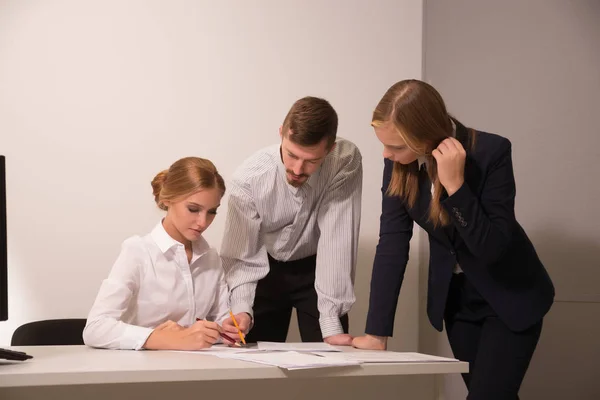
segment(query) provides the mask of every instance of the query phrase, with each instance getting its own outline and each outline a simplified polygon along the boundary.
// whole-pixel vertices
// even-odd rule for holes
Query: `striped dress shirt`
[[[354,283],[361,210],[362,178],[362,164],[360,152],[354,144],[344,139],[338,139],[335,147],[325,158],[320,168],[308,178],[304,184],[297,188],[287,183],[285,168],[281,158],[280,145],[274,145],[257,152],[243,163],[235,173],[229,187],[230,194],[225,231],[221,251],[226,277],[231,293],[230,301],[233,313],[246,312],[253,316],[252,310],[257,282],[269,273],[268,253],[278,261],[293,261],[316,254],[316,266],[315,287],[318,297],[319,321],[323,337],[343,333],[339,317],[348,313],[355,300]]]

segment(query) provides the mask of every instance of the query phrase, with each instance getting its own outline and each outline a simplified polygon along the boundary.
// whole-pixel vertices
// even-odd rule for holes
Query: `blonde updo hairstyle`
[[[218,188],[223,196],[226,189],[223,179],[212,162],[206,159],[195,157],[187,157],[179,160],[172,164],[169,169],[159,172],[151,182],[154,198],[158,207],[163,210],[169,210],[164,201],[177,201],[193,194],[201,190]]]

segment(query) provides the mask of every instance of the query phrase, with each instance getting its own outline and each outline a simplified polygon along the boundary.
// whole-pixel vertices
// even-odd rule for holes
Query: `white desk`
[[[270,366],[219,358],[209,355],[153,351],[117,351],[92,349],[84,346],[49,346],[45,347],[13,347],[35,357],[24,362],[0,362],[0,399],[70,399],[81,398],[88,400],[107,398],[114,400],[121,398],[170,398],[182,396],[204,397],[208,395],[235,400],[262,399],[336,399],[342,397],[346,400],[370,397],[419,400],[436,400],[435,375],[466,372],[469,368],[467,363],[449,363],[445,362],[405,364],[371,364],[351,367],[288,371]]]

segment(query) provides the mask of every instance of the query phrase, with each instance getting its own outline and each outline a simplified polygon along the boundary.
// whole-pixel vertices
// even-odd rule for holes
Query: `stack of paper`
[[[246,361],[275,366],[290,370],[330,367],[342,367],[359,365],[360,362],[353,360],[348,360],[341,358],[331,358],[311,353],[302,353],[294,351],[270,351],[258,350],[239,353],[216,353],[215,355],[221,358],[233,359],[242,361]]]
[[[248,348],[246,347],[237,347],[220,344],[218,345],[214,345],[210,347],[192,351],[178,350],[171,350],[171,352],[192,353],[197,354],[201,354],[214,355],[217,353],[239,353],[251,351],[256,351],[257,347],[256,346]]]
[[[313,353],[329,359],[340,359],[348,361],[355,361],[361,363],[413,363],[436,362],[458,362],[459,360],[455,359],[410,352],[399,352],[370,350],[357,350],[337,353],[325,352],[319,352]]]
[[[217,345],[210,348],[194,352],[198,354],[209,354],[222,358],[239,360],[275,366],[290,370],[314,368],[354,366],[366,363],[416,363],[439,362],[455,362],[460,361],[455,359],[410,352],[400,352],[369,350],[359,350],[348,348],[340,349],[325,343],[289,343],[259,342],[258,344],[247,347],[230,347],[223,345]]]
[[[340,352],[341,350],[329,344],[320,342],[312,343],[311,342],[297,343],[265,342],[260,342],[256,343],[259,350],[272,351],[285,351],[308,352]]]

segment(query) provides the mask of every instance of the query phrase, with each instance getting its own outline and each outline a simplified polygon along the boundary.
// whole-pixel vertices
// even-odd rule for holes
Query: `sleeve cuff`
[[[393,320],[391,321],[381,322],[377,323],[373,322],[368,319],[365,331],[366,334],[383,337],[393,337]]]
[[[458,228],[465,228],[468,226],[468,222],[465,219],[465,205],[469,204],[470,200],[473,195],[470,190],[466,183],[462,183],[464,184],[452,195],[442,201],[443,206],[445,207],[454,223]]]
[[[144,327],[129,325],[126,330],[121,348],[139,350],[143,350],[143,346],[146,342],[148,338],[153,331],[153,329]]]
[[[340,334],[344,333],[340,320],[339,316],[335,316],[331,317],[320,317],[319,321],[323,338]]]
[[[469,199],[471,195],[470,190],[466,182],[463,182],[462,186],[452,195],[441,201],[441,202],[447,209],[452,210],[452,207],[456,207],[465,203],[465,200]]]
[[[244,312],[249,314],[252,320],[254,319],[253,316],[253,312],[252,307],[244,303],[239,303],[235,304],[231,304],[231,310],[234,315],[237,314]]]

